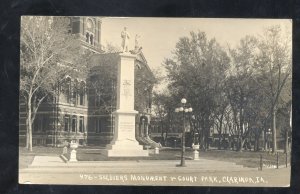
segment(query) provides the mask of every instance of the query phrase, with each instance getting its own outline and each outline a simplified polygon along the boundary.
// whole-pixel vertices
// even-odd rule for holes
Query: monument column
[[[138,112],[134,110],[134,69],[135,55],[128,53],[122,52],[124,53],[119,54],[118,72],[117,93],[117,110],[113,113],[115,116],[115,130],[114,137],[111,143],[107,147],[106,152],[106,156],[113,157],[148,156],[148,150],[143,150],[143,146],[139,145],[135,137],[135,117]]]

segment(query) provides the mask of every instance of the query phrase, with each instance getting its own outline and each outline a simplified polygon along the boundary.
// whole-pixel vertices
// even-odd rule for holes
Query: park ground
[[[245,167],[254,168],[258,168],[260,165],[260,156],[262,156],[264,166],[268,167],[276,165],[277,159],[277,155],[267,152],[260,152],[246,151],[240,152],[228,150],[220,150],[212,149],[207,151],[200,151],[199,156],[203,159],[215,160],[222,161],[233,162],[237,164]],[[77,149],[77,159],[80,161],[96,161],[119,160],[137,160],[141,159],[146,160],[175,160],[179,159],[180,153],[180,149],[168,148],[162,149],[158,155],[151,154],[150,157],[138,158],[115,158],[109,159],[100,154],[101,147],[83,147]],[[32,163],[34,156],[59,156],[62,152],[62,148],[44,147],[34,147],[32,152],[28,151],[25,147],[19,147],[19,168],[26,168]],[[290,154],[287,155],[287,159],[285,153],[279,152],[278,162],[280,167],[286,165],[286,158],[289,164],[290,158]],[[188,159],[192,157],[192,150],[187,148],[186,153]]]

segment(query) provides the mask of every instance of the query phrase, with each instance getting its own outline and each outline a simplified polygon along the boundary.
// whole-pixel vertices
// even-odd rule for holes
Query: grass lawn
[[[263,164],[268,165],[276,165],[276,155],[273,155],[266,152],[255,152],[247,151],[239,152],[228,150],[210,150],[205,152],[201,150],[199,154],[200,158],[207,159],[225,161],[234,162],[239,165],[242,165],[246,167],[258,168],[260,164],[260,155],[262,155],[263,160]],[[181,150],[177,148],[178,149],[162,149],[159,154],[152,154],[148,157],[119,157],[108,158],[101,154],[101,150],[94,147],[93,148],[87,147],[79,147],[77,150],[77,159],[80,161],[98,161],[121,160],[176,160],[180,158]],[[59,156],[62,152],[62,148],[44,147],[34,147],[32,152],[29,152],[26,148],[20,147],[19,158],[19,168],[25,168],[32,163],[34,156],[39,155],[54,155]],[[285,165],[286,158],[284,153],[279,153],[279,165]],[[186,155],[188,159],[192,157],[192,152],[191,148],[186,150]],[[290,154],[288,154],[288,164],[290,160]]]
[[[242,165],[246,167],[258,168],[260,164],[260,155],[262,155],[263,164],[268,165],[276,165],[277,156],[273,154],[266,152],[260,152],[246,151],[240,152],[228,150],[210,150],[210,151],[203,152],[205,151],[200,151],[199,157],[202,158],[215,160],[226,161],[234,162],[239,165]],[[283,153],[278,153],[279,155],[278,159],[279,165],[285,165],[286,163],[286,155]],[[287,157],[288,157],[287,160],[289,164],[290,162],[290,152]]]

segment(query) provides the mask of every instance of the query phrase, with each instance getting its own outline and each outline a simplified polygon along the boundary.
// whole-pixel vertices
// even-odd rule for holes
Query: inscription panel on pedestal
[[[134,122],[128,121],[130,122],[126,121],[122,121],[124,122],[120,122],[120,127],[119,129],[123,132],[132,132],[135,128]]]
[[[119,118],[119,133],[130,133],[135,134],[135,116],[133,115],[120,115]]]

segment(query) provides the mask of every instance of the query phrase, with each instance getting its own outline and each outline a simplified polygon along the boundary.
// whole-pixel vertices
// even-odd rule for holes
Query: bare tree
[[[80,50],[77,46],[77,41],[72,35],[68,33],[68,29],[69,21],[67,17],[23,16],[21,21],[21,25],[20,66],[20,90],[21,100],[25,100],[26,110],[26,126],[27,130],[26,135],[26,147],[32,152],[32,126],[38,109],[42,102],[47,98],[51,98],[54,94],[58,84],[63,80],[66,75],[75,72],[79,72],[80,68],[84,66],[84,62],[80,63],[80,66],[75,66],[80,59],[79,57],[81,54]]]
[[[276,152],[277,148],[277,144],[276,115],[278,108],[283,89],[287,86],[291,91],[291,84],[287,85],[287,80],[291,78],[292,64],[291,40],[290,33],[285,34],[280,26],[273,26],[266,29],[264,33],[260,38],[259,49],[259,55],[257,59],[257,68],[261,75],[261,80],[267,84],[264,88],[265,94],[268,96],[272,122],[271,122],[273,146],[272,144],[272,153]]]

